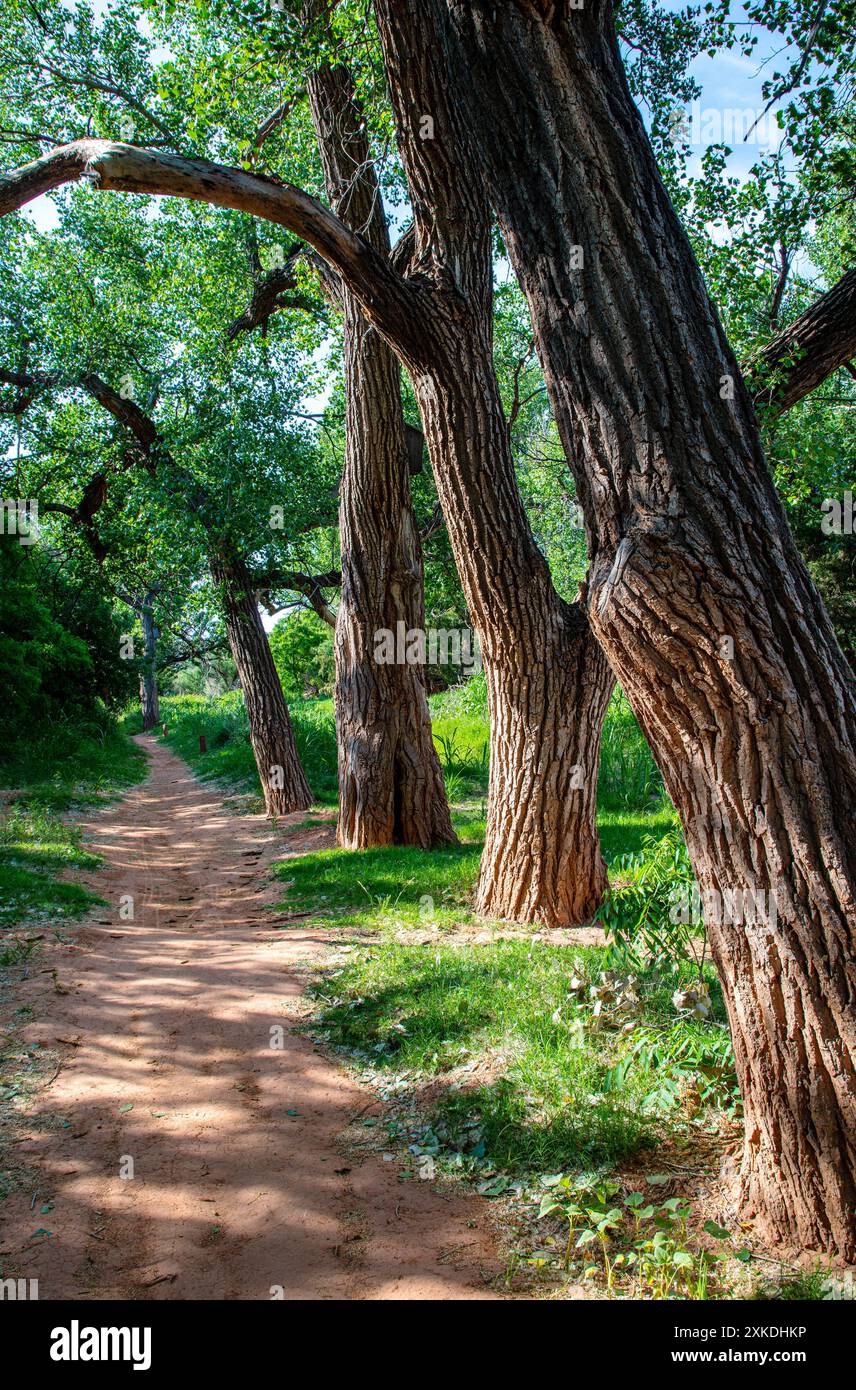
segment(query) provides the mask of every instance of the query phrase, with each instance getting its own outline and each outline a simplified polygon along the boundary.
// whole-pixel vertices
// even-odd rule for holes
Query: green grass
[[[60,816],[73,807],[96,805],[110,799],[145,775],[145,756],[119,728],[107,723],[102,729],[62,727],[29,742],[22,738],[13,754],[0,763],[0,782],[6,790],[4,811],[0,817],[0,931],[26,923],[34,925],[59,922],[83,914],[101,899],[79,884],[58,879],[63,870],[93,868],[98,860],[81,849],[79,830]],[[18,947],[0,945],[0,964],[9,964]]]
[[[598,982],[606,950],[518,940],[480,946],[406,945],[388,939],[359,949],[317,981],[317,1030],[327,1041],[349,1053],[361,1066],[407,1077],[411,1086],[419,1077],[440,1077],[479,1058],[494,1073],[481,1085],[447,1086],[433,1102],[430,1126],[446,1156],[462,1155],[515,1176],[554,1170],[610,1168],[654,1144],[667,1122],[677,1129],[686,1126],[679,1106],[694,1077],[721,1059],[724,1030],[721,998],[715,994],[715,1020],[703,1025],[678,1019],[670,1000],[674,982],[642,977],[637,986],[641,1001],[630,1032],[598,1025],[591,1011],[588,984]],[[659,1074],[654,1087],[648,1056],[637,1056],[633,1035],[638,1028],[680,1054],[670,1070],[676,1084],[670,1091]],[[729,1101],[731,1076],[707,1097],[712,1103]],[[587,987],[572,996],[568,985],[575,974]]]
[[[253,755],[242,693],[235,690],[218,697],[183,695],[162,698],[160,702],[161,723],[168,726],[168,743],[188,764],[201,780],[215,782],[225,790],[260,796],[261,790]],[[289,706],[299,755],[317,803],[323,806],[336,806],[338,794],[335,731],[332,700],[294,700]],[[129,732],[140,732],[141,715],[136,711],[124,721]],[[207,750],[203,755],[199,750],[199,735],[205,735]]]
[[[125,787],[135,784],[145,774],[145,753],[132,743],[123,729],[105,717],[104,725],[79,727],[60,725],[30,741],[24,732],[11,748],[0,756],[0,788],[15,791],[15,804],[44,808],[56,812],[68,810],[73,805],[93,805],[115,796]]]
[[[400,846],[362,851],[332,850],[307,854],[280,865],[280,874],[288,883],[283,907],[290,911],[312,911],[329,926],[352,927],[451,925],[472,919],[468,902],[477,876],[483,841],[484,823],[461,813],[454,818],[461,844],[428,852]]]
[[[644,832],[635,813],[644,812],[654,830],[669,823],[670,810],[656,766],[625,697],[617,690],[611,701],[604,724],[598,794],[606,857],[640,848]],[[161,721],[169,727],[168,741],[202,780],[215,780],[226,790],[261,795],[242,695],[235,690],[217,698],[189,694],[161,699]],[[444,771],[450,802],[482,802],[487,795],[489,759],[489,727],[484,676],[479,674],[462,685],[429,698],[435,742]],[[333,706],[330,699],[291,700],[289,707],[299,755],[318,805],[328,807],[337,805],[336,748]],[[125,722],[130,732],[138,732],[141,725],[138,711]],[[205,735],[207,752],[199,753],[199,735]]]
[[[334,849],[306,854],[281,866],[279,872],[288,884],[283,906],[290,911],[316,912],[318,920],[337,927],[426,926],[448,927],[473,921],[470,903],[478,874],[485,827],[481,806],[476,803],[460,803],[455,809],[452,822],[461,842],[458,846],[424,852],[418,849],[400,846],[362,851]],[[650,813],[605,810],[598,816],[602,845],[607,864],[628,852],[639,852],[646,835],[664,834],[675,826],[674,813],[662,807]]]

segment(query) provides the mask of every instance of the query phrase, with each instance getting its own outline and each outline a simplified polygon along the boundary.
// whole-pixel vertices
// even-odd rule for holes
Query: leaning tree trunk
[[[406,0],[414,47],[439,41],[465,103],[460,120],[474,133],[511,257],[530,304],[541,361],[590,531],[592,624],[640,720],[680,815],[702,893],[763,895],[759,921],[708,921],[709,933],[728,1008],[746,1120],[742,1173],[743,1199],[773,1237],[856,1257],[856,963],[856,723],[851,676],[823,606],[794,545],[762,452],[752,404],[663,184],[626,80],[607,4],[592,0],[579,12],[527,3],[454,5],[444,0]]]
[[[469,611],[478,631],[487,685],[490,720],[490,777],[486,835],[476,900],[476,910],[485,915],[557,927],[590,922],[602,899],[607,880],[596,824],[597,779],[602,724],[614,680],[579,604],[566,604],[554,590],[546,561],[532,538],[516,483],[507,432],[489,350],[476,321],[463,336],[456,329],[461,306],[450,303],[450,321],[444,324],[439,299],[433,332],[425,347],[430,366],[413,373],[439,492]],[[489,264],[487,237],[481,247],[468,243]]]
[[[244,695],[252,747],[264,796],[267,816],[282,815],[311,806],[312,796],[298,757],[291,721],[247,569],[241,558],[223,547],[209,558],[212,576],[219,589],[230,647]]]
[[[156,654],[157,630],[153,612],[154,591],[147,591],[140,607],[140,613],[144,639],[144,659],[140,677],[140,696],[143,732],[149,732],[159,721],[159,705],[157,681],[157,663]]]
[[[460,141],[444,139],[444,115],[449,100],[446,71],[429,51],[414,61],[388,0],[376,6],[402,153],[414,206],[415,248],[411,269],[412,284],[431,283],[430,311],[402,329],[401,347],[418,399],[445,518],[469,611],[478,631],[487,684],[491,722],[491,774],[486,838],[476,902],[480,913],[554,926],[588,922],[600,903],[607,881],[595,822],[601,727],[614,680],[591,632],[583,605],[565,603],[553,587],[548,566],[532,535],[516,481],[510,444],[493,364],[491,221],[481,182],[459,169]],[[419,130],[424,112],[432,112],[438,138],[422,140]]]
[[[455,842],[440,763],[434,745],[421,665],[377,662],[376,633],[424,629],[423,558],[412,506],[398,363],[375,329],[365,321],[351,293],[342,286],[346,412],[346,454],[340,495],[341,595],[335,634],[336,677],[335,694],[339,776],[338,844],[358,849],[395,843],[428,847]],[[346,70],[325,66],[310,77],[307,88],[331,205],[348,225],[359,231],[385,256],[390,252],[387,225],[363,123]]]

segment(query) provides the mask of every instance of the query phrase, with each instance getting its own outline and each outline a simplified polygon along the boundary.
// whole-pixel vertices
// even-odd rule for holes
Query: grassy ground
[[[97,862],[81,848],[79,830],[62,815],[74,807],[95,805],[110,798],[143,776],[145,758],[122,731],[107,723],[101,730],[66,728],[49,733],[29,743],[23,740],[0,765],[0,829],[0,964],[11,964],[25,947],[5,934],[25,921],[29,924],[52,924],[81,915],[98,899],[79,884],[59,879],[64,870],[91,868]]]

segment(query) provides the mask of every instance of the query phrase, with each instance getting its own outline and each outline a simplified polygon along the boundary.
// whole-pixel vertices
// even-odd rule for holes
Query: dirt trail
[[[299,1017],[300,965],[329,949],[322,934],[296,928],[274,931],[265,908],[277,895],[265,872],[284,847],[261,817],[233,817],[166,747],[146,739],[151,761],[148,780],[86,825],[87,839],[105,863],[88,881],[110,905],[81,927],[66,930],[71,945],[47,944],[20,990],[34,1012],[22,1035],[61,1052],[61,1070],[30,1107],[23,1138],[13,1148],[18,1163],[35,1175],[32,1191],[13,1193],[2,1205],[1,1263],[7,1276],[38,1278],[40,1298],[269,1299],[278,1285],[286,1299],[488,1299],[496,1297],[485,1281],[497,1268],[480,1203],[449,1197],[422,1181],[399,1182],[399,1162],[383,1162],[381,1154],[344,1158],[337,1137],[373,1101],[309,1042],[288,1032]],[[120,897],[134,897],[134,921],[120,920]],[[283,1027],[282,1050],[271,1048],[271,1028]],[[134,1179],[119,1176],[131,1158]]]

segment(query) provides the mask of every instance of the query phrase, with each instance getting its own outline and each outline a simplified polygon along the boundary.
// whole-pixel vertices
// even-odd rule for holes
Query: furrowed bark
[[[310,808],[312,796],[298,757],[291,720],[260,615],[253,585],[245,564],[228,545],[222,545],[210,555],[211,574],[219,589],[230,647],[244,695],[251,741],[264,796],[267,816],[275,816]]]
[[[757,922],[707,922],[726,999],[746,1119],[742,1174],[743,1204],[776,1239],[856,1257],[856,967],[852,929],[856,910],[856,722],[851,676],[827,616],[793,542],[762,451],[752,403],[665,189],[623,71],[608,5],[592,0],[582,12],[525,3],[456,5],[446,0],[404,0],[394,7],[416,45],[439,44],[464,105],[511,256],[531,308],[539,354],[590,531],[592,624],[642,724],[681,818],[702,892],[762,892],[769,909]]]
[[[477,895],[477,910],[486,914],[555,926],[590,921],[605,891],[606,875],[598,840],[595,813],[601,727],[613,680],[580,604],[566,604],[554,590],[547,565],[532,536],[519,493],[492,357],[491,218],[476,171],[465,164],[465,145],[443,122],[448,100],[447,73],[434,52],[409,46],[391,4],[383,0],[376,7],[401,148],[413,200],[415,231],[411,279],[430,278],[434,285],[431,316],[404,356],[419,403],[441,502],[467,602],[480,639],[491,717],[491,772],[487,830]],[[432,112],[439,138],[422,140],[418,133],[423,113]]]
[[[396,843],[428,847],[455,842],[440,763],[434,745],[421,664],[379,664],[374,634],[424,628],[423,568],[421,546],[412,506],[398,363],[386,342],[366,320],[349,288],[342,286],[346,412],[346,454],[340,496],[341,597],[335,627],[336,684],[335,693],[339,781],[338,844],[357,849]],[[389,256],[388,228],[361,115],[354,101],[351,79],[345,68],[324,66],[308,79],[307,90],[331,206],[349,228],[359,230],[381,256]]]
[[[812,391],[830,374],[856,357],[856,269],[848,272],[826,293],[800,315],[772,341],[747,369],[747,382],[757,405],[771,408],[775,412],[785,412]]]

